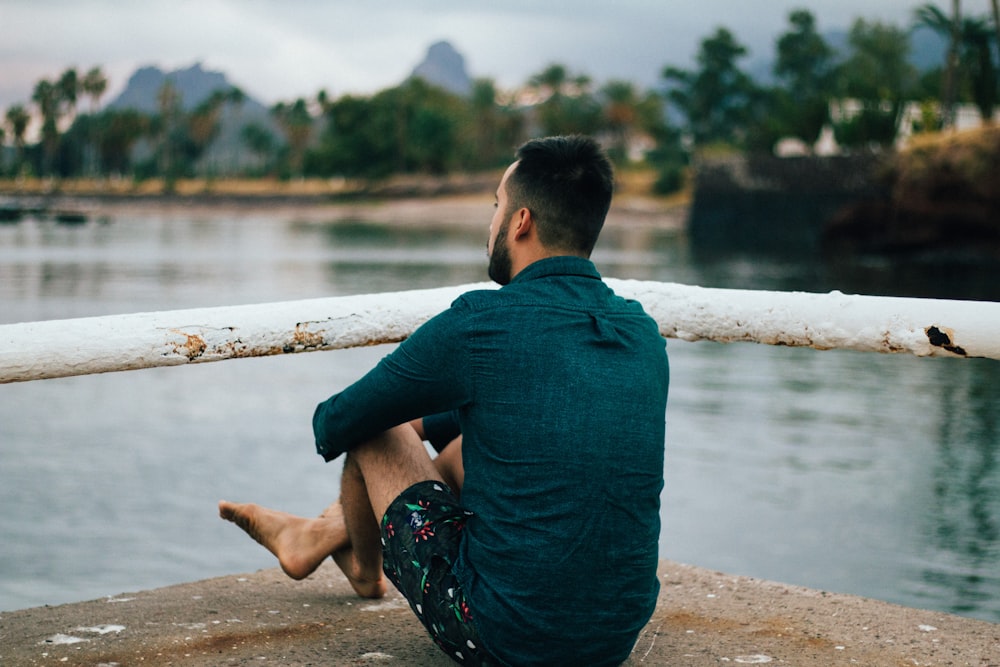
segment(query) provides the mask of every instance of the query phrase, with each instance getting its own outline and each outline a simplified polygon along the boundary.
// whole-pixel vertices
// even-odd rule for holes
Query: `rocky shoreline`
[[[909,148],[881,161],[873,175],[883,185],[886,195],[880,198],[859,201],[829,221],[824,232],[824,248],[828,253],[863,252],[895,255],[931,252],[944,255],[976,257],[1000,261],[1000,127],[987,127],[977,131],[942,135],[915,141]]]
[[[735,156],[705,160],[697,165],[690,225],[691,239],[696,250],[754,252],[837,258],[860,255],[945,257],[955,259],[997,261],[1000,255],[1000,126],[970,132],[945,134],[915,140],[907,149],[892,153],[865,153],[845,156],[780,158],[767,155]]]

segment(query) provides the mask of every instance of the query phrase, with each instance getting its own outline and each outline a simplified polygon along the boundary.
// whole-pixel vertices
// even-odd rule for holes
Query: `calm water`
[[[672,383],[669,407],[661,550],[664,557],[726,571],[1000,621],[1000,362],[929,359],[861,353],[671,341]],[[74,601],[273,566],[270,556],[214,514],[217,499],[252,500],[297,513],[316,514],[337,494],[338,464],[324,465],[313,452],[309,420],[315,403],[348,384],[389,350],[382,347],[62,379],[0,386],[0,611]],[[485,229],[492,209],[486,201],[480,223],[468,231],[335,220],[311,223],[288,215],[123,214],[75,228],[34,221],[0,227],[0,323],[260,302],[460,284],[484,280]],[[673,281],[710,286],[999,298],[992,267],[943,272],[925,265],[902,267],[873,262],[839,268],[814,262],[692,257],[682,235],[647,229],[608,229],[595,259],[605,276]]]

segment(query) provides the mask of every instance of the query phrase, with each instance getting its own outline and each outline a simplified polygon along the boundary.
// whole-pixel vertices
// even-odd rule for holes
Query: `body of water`
[[[673,383],[668,407],[662,557],[726,571],[1000,622],[1000,362],[885,356],[866,353],[669,341]],[[216,515],[216,500],[254,501],[300,514],[318,514],[338,493],[339,463],[324,464],[314,452],[309,421],[315,404],[353,381],[390,349],[379,347],[0,385],[0,611],[81,600],[274,566],[272,557]],[[464,284],[485,280],[485,242],[492,201],[484,201],[480,219],[467,226],[366,222],[332,214],[328,219],[284,213],[125,212],[74,228],[36,220],[0,226],[0,324],[132,312],[264,302]],[[617,225],[607,229],[594,259],[604,275],[723,287],[991,298],[998,284],[989,267],[943,271],[929,265],[893,266],[879,259],[844,267],[813,261],[694,256],[677,230]]]

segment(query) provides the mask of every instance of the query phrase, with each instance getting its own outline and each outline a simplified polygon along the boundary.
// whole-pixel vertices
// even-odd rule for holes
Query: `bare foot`
[[[341,513],[335,513],[314,519],[309,519],[248,503],[244,504],[219,501],[219,512],[221,517],[236,524],[255,540],[276,556],[283,571],[291,578],[299,580],[308,576],[331,554],[348,546],[348,539]]]

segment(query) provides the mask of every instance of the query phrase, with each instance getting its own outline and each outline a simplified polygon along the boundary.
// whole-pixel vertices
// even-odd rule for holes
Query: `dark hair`
[[[575,135],[534,139],[522,145],[516,152],[517,165],[507,179],[508,216],[520,207],[528,208],[536,222],[540,241],[548,247],[582,254],[589,256],[597,240],[610,206],[614,184],[613,170],[610,161],[595,141],[588,137]]]

